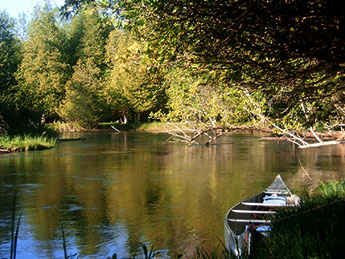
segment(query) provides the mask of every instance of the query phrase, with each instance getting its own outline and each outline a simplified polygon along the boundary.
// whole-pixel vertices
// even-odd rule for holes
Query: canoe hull
[[[252,233],[251,229],[260,225],[268,225],[270,222],[270,215],[274,214],[276,210],[282,207],[298,206],[300,199],[289,190],[279,175],[278,175],[269,187],[260,193],[238,203],[233,206],[226,214],[224,224],[225,245],[232,254],[238,257],[245,255],[249,255],[252,249],[253,244]],[[289,202],[284,205],[279,202],[275,204],[269,203],[264,203],[263,200],[269,195],[273,196],[279,199],[283,199],[282,197],[289,197]]]

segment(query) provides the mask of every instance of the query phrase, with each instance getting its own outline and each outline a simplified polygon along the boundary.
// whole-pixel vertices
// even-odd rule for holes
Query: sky
[[[34,6],[38,4],[43,5],[45,1],[43,0],[0,0],[0,9],[1,11],[6,10],[12,18],[17,18],[20,13],[25,13],[29,15],[33,10]],[[55,3],[57,6],[61,6],[64,2],[64,0],[49,0],[51,1],[53,7]]]

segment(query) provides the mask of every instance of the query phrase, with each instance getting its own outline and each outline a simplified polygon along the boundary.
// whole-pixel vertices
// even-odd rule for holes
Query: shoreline
[[[41,137],[23,136],[5,136],[1,137],[0,138],[0,154],[4,154],[21,152],[32,151],[36,151],[50,149],[56,146],[57,142],[56,138]]]
[[[159,122],[144,122],[140,123],[130,123],[126,124],[108,123],[101,123],[98,128],[90,129],[81,128],[79,127],[77,128],[66,126],[62,128],[60,127],[55,127],[54,124],[49,124],[53,129],[61,133],[84,132],[131,132],[129,131],[138,132],[145,132],[160,133],[177,132],[182,130],[188,133],[190,132],[194,132],[194,130],[180,123],[179,124],[181,127],[178,129],[170,124]],[[283,136],[278,134],[273,130],[269,128],[265,127],[253,126],[233,126],[229,127],[215,127],[214,129],[219,132],[227,130],[229,131],[228,133],[240,132],[247,133],[266,133],[272,136],[262,137],[267,140],[288,140],[288,137]],[[345,132],[341,131],[329,131],[327,132],[317,132],[317,135],[324,140],[345,140]],[[307,140],[311,140],[315,138],[311,132],[306,131],[299,133],[301,136]],[[114,130],[112,126],[116,128]]]
[[[99,124],[98,128],[88,129],[83,128],[74,124],[62,123],[52,123],[47,125],[50,129],[60,133],[89,132],[137,132],[160,133],[165,133],[183,131],[187,133],[196,132],[182,123],[178,124],[179,129],[170,124],[159,122],[150,122],[136,123],[120,124],[111,122],[109,123],[103,123]],[[68,140],[56,138],[39,137],[21,136],[14,136],[10,137],[0,137],[0,154],[4,154],[20,152],[44,150],[54,148],[59,143],[63,141],[68,141]],[[215,127],[214,130],[220,132],[229,131],[225,134],[238,133],[263,133],[268,135],[266,136],[262,136],[263,141],[264,140],[289,141],[288,137],[279,135],[271,129],[257,126],[247,126],[220,127]],[[317,133],[320,138],[325,141],[335,140],[338,141],[345,141],[345,132],[341,131],[329,131],[327,132],[319,132]],[[315,140],[315,138],[311,132],[304,132],[300,134],[303,139],[311,141]]]

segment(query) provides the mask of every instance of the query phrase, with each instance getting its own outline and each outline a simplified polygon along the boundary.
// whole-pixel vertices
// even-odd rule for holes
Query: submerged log
[[[58,142],[75,141],[84,141],[87,139],[85,138],[66,138],[64,139],[58,139]]]

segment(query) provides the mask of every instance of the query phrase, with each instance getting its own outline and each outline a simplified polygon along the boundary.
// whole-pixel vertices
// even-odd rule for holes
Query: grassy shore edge
[[[26,151],[40,150],[49,149],[55,147],[55,146],[57,142],[55,138],[51,138],[43,136],[35,136],[26,135],[22,136],[1,136],[0,139],[0,152],[3,153],[17,152]]]

